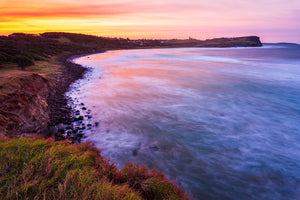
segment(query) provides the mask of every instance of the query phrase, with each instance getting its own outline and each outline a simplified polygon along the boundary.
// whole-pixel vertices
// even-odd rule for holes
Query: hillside
[[[179,40],[175,39],[169,40],[134,40],[119,38],[112,38],[100,37],[89,35],[71,33],[55,32],[46,32],[46,33],[35,35],[21,33],[17,33],[6,36],[0,36],[0,65],[9,62],[15,62],[14,56],[21,55],[26,57],[33,61],[46,60],[50,58],[51,56],[60,54],[65,52],[82,53],[82,52],[89,53],[111,49],[121,49],[144,48],[164,48],[187,47],[235,47],[239,46],[248,47],[258,47],[262,45],[258,37],[254,36],[230,38],[220,38],[204,40],[189,39],[185,40]]]

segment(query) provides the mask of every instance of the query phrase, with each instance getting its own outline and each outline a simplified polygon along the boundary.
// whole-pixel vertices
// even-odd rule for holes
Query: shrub
[[[34,65],[34,63],[31,58],[27,57],[29,56],[21,55],[18,55],[14,56],[12,60],[14,60],[12,61],[18,64],[18,67],[21,67],[24,71],[25,67],[27,67],[33,65]]]
[[[6,56],[1,54],[0,55],[0,64],[5,63],[7,60]]]

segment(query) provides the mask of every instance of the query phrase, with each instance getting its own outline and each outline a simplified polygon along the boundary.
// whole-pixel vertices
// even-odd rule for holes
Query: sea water
[[[102,155],[109,157],[121,168],[128,161],[158,169],[166,174],[168,178],[174,181],[195,199],[232,200],[257,199],[292,200],[300,198],[300,45],[266,45],[260,48],[188,48],[166,49],[118,50],[78,58],[73,61],[91,69],[86,78],[75,83],[69,94],[75,101],[78,110],[83,102],[87,110],[81,113],[89,111],[92,118],[85,123],[100,124],[86,131],[87,139],[102,149]]]

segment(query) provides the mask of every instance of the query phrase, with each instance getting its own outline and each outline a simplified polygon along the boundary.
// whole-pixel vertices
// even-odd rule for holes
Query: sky
[[[253,35],[259,36],[263,42],[289,42],[300,43],[300,0],[189,0],[77,0],[0,0],[0,35],[7,35],[15,32],[34,33],[38,33],[58,31],[90,34],[99,36],[120,37],[134,39],[142,38],[151,39],[171,39],[173,38],[182,39],[190,37],[200,39],[205,39],[221,37],[233,37]]]

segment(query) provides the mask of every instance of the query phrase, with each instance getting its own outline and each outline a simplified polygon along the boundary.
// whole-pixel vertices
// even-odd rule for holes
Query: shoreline
[[[45,129],[37,134],[47,138],[52,136],[56,141],[63,140],[69,140],[70,143],[80,143],[83,136],[84,138],[84,126],[79,126],[82,122],[84,116],[75,116],[72,106],[69,105],[70,101],[70,97],[66,96],[66,93],[70,91],[70,86],[76,81],[82,79],[89,69],[73,62],[72,63],[73,59],[92,54],[99,53],[103,53],[106,51],[98,51],[100,52],[73,53],[62,55],[56,58],[56,62],[63,67],[61,75],[55,79],[54,88],[54,92],[49,95],[47,99],[48,106],[49,112],[49,120],[48,125]],[[73,125],[76,121],[78,125]]]
[[[88,55],[106,52],[108,50],[134,50],[157,49],[155,48],[145,47],[143,48],[115,48],[96,51],[84,51],[73,53],[69,53],[63,54],[55,58],[54,65],[59,67],[53,72],[60,73],[59,75],[51,76],[46,77],[33,71],[29,73],[25,81],[21,77],[19,87],[18,89],[7,96],[4,103],[0,106],[0,135],[5,135],[9,137],[21,137],[33,135],[39,135],[45,138],[53,137],[56,140],[64,140],[68,139],[73,143],[79,143],[82,137],[84,137],[84,130],[98,125],[87,124],[90,126],[85,127],[83,121],[84,116],[80,115],[79,110],[75,111],[69,104],[71,99],[65,95],[70,90],[70,86],[76,81],[83,78],[88,70],[88,68],[72,62],[73,59]],[[169,48],[184,48],[182,47],[166,47]],[[20,102],[21,106],[18,105],[14,102]],[[54,63],[46,63],[46,65],[51,65]],[[204,47],[195,47],[199,49]]]
[[[28,73],[32,79],[28,79],[28,82],[37,79],[29,89],[36,85],[40,85],[43,80],[47,85],[47,90],[43,91],[43,96],[40,95],[42,85],[38,88],[33,88],[33,97],[36,98],[36,103],[32,104],[32,98],[23,103],[30,104],[34,107],[44,107],[44,112],[26,113],[34,115],[33,120],[39,119],[41,121],[46,123],[47,127],[41,131],[32,130],[26,135],[0,135],[1,148],[4,149],[16,145],[12,152],[17,156],[13,157],[8,153],[6,157],[13,160],[5,159],[10,163],[16,162],[21,164],[9,166],[9,168],[21,173],[17,177],[23,177],[21,184],[26,186],[27,174],[22,174],[29,165],[30,170],[37,174],[40,182],[42,177],[44,182],[58,175],[61,180],[61,185],[69,181],[68,176],[76,170],[76,177],[82,174],[90,180],[89,184],[93,185],[98,184],[96,190],[98,195],[106,192],[106,187],[102,193],[97,190],[99,183],[94,179],[89,179],[95,177],[101,181],[103,177],[108,181],[108,191],[113,191],[115,196],[120,190],[122,194],[120,198],[128,194],[133,198],[132,193],[137,193],[137,199],[158,199],[162,197],[176,199],[189,199],[189,196],[174,182],[167,179],[165,175],[157,170],[149,169],[144,166],[136,165],[130,162],[121,169],[118,169],[114,163],[111,163],[109,158],[102,157],[100,148],[96,148],[92,142],[80,142],[83,136],[82,131],[71,125],[82,122],[81,116],[76,116],[72,107],[68,104],[70,99],[66,94],[71,89],[71,85],[76,81],[82,79],[89,69],[81,65],[72,62],[72,60],[79,57],[96,53],[104,53],[105,51],[98,52],[67,54],[57,57],[56,61],[59,65],[61,74],[54,77],[44,77],[40,74],[32,72]],[[53,190],[58,191],[56,183],[50,187],[38,189],[43,192],[45,198],[45,191]],[[13,175],[14,171],[8,170],[13,173],[4,173],[5,180],[14,182]],[[35,170],[36,168],[40,173],[44,166],[46,166],[47,173],[38,174]],[[36,194],[36,190],[28,190],[31,198]],[[76,186],[84,183],[80,180],[69,185]],[[45,163],[42,167],[39,162],[35,167],[33,160]],[[77,190],[74,195],[81,196],[82,191]],[[23,189],[21,186],[15,185],[14,190]],[[40,101],[46,100],[47,104],[40,105]],[[86,174],[85,165],[89,172],[97,174]],[[45,149],[50,149],[48,154],[44,154]],[[55,173],[63,170],[64,173]],[[27,187],[25,192],[23,193],[26,197]],[[95,192],[90,197],[94,198]],[[45,119],[40,118],[45,115]],[[48,156],[53,154],[53,158]],[[52,191],[52,195],[57,194]],[[111,197],[107,193],[106,197]],[[108,170],[107,172],[103,173],[104,170]],[[9,195],[13,196],[14,192]],[[79,188],[87,188],[83,186]]]
[[[42,136],[46,138],[50,137],[54,137],[56,141],[64,140],[68,140],[72,143],[80,143],[82,138],[85,137],[84,131],[86,128],[84,124],[84,116],[79,114],[80,110],[73,110],[73,108],[70,104],[71,97],[66,96],[66,93],[70,91],[70,86],[78,80],[83,79],[85,75],[89,70],[89,68],[83,66],[72,62],[74,59],[85,56],[95,54],[105,53],[108,50],[101,50],[103,51],[80,53],[70,53],[62,55],[57,57],[56,60],[63,68],[62,73],[59,77],[55,79],[54,93],[51,94],[47,99],[49,110],[49,115],[50,119],[46,128],[37,134]],[[125,50],[134,50],[157,49],[193,48],[213,48],[211,47],[155,47],[153,48],[146,48],[124,49],[111,49],[108,51]],[[88,124],[89,128],[97,125]],[[212,47],[215,48],[225,48],[223,47]],[[227,48],[237,48],[235,47],[224,47]]]

